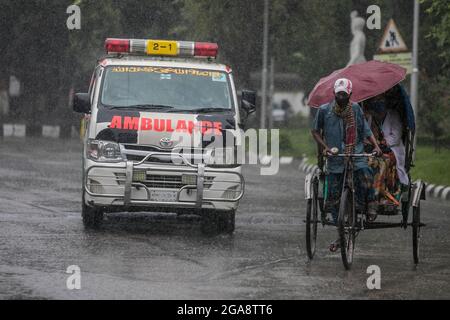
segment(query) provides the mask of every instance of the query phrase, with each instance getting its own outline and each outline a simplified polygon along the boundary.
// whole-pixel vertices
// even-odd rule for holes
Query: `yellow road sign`
[[[374,60],[396,64],[406,69],[407,69],[407,74],[411,74],[412,72],[412,53],[410,52],[405,52],[403,53],[391,53],[379,54],[374,56]]]
[[[379,53],[390,53],[407,52],[408,48],[400,33],[398,28],[393,19],[390,19],[387,25],[383,36],[380,42],[378,50]]]

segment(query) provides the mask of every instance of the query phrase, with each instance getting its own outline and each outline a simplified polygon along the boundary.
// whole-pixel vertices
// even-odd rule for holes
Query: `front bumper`
[[[222,210],[232,210],[237,208],[239,200],[244,196],[245,182],[241,172],[241,167],[227,169],[211,168],[201,164],[192,164],[180,154],[181,164],[156,164],[147,162],[148,158],[160,155],[167,156],[167,154],[150,153],[146,158],[139,162],[128,161],[119,163],[99,163],[86,159],[84,186],[86,204],[99,207],[113,207],[126,210],[141,208],[166,208],[189,209],[200,209],[204,208]],[[189,176],[189,182],[184,181],[183,175]]]

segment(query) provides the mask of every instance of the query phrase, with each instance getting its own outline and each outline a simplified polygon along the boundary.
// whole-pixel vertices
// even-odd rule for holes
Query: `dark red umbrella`
[[[308,104],[311,107],[318,107],[333,100],[334,98],[334,92],[333,92],[335,81],[340,78],[346,78],[352,81],[353,85],[353,92],[351,100],[357,103],[383,93],[390,89],[406,78],[406,69],[394,64],[372,60],[364,63],[354,65],[335,71],[327,77],[321,79],[316,85],[309,97]]]

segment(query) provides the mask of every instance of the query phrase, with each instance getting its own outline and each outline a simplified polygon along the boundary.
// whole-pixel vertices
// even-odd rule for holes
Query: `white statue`
[[[367,61],[364,54],[365,50],[366,41],[366,37],[363,31],[365,25],[365,21],[363,18],[359,17],[357,11],[353,11],[351,14],[351,26],[353,37],[352,41],[350,45],[350,60],[347,65],[348,66],[355,64],[362,63]]]

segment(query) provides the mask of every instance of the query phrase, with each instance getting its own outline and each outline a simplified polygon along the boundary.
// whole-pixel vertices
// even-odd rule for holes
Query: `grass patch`
[[[442,149],[439,153],[434,150],[434,147],[430,146],[418,145],[416,155],[415,166],[412,170],[411,175],[414,180],[421,179],[427,182],[440,185],[445,185],[450,186],[450,149]]]
[[[310,159],[315,159],[316,155],[316,146],[312,139],[309,128],[303,128],[299,129],[280,129],[280,152],[281,156],[291,156],[295,157],[300,158],[304,155]]]

